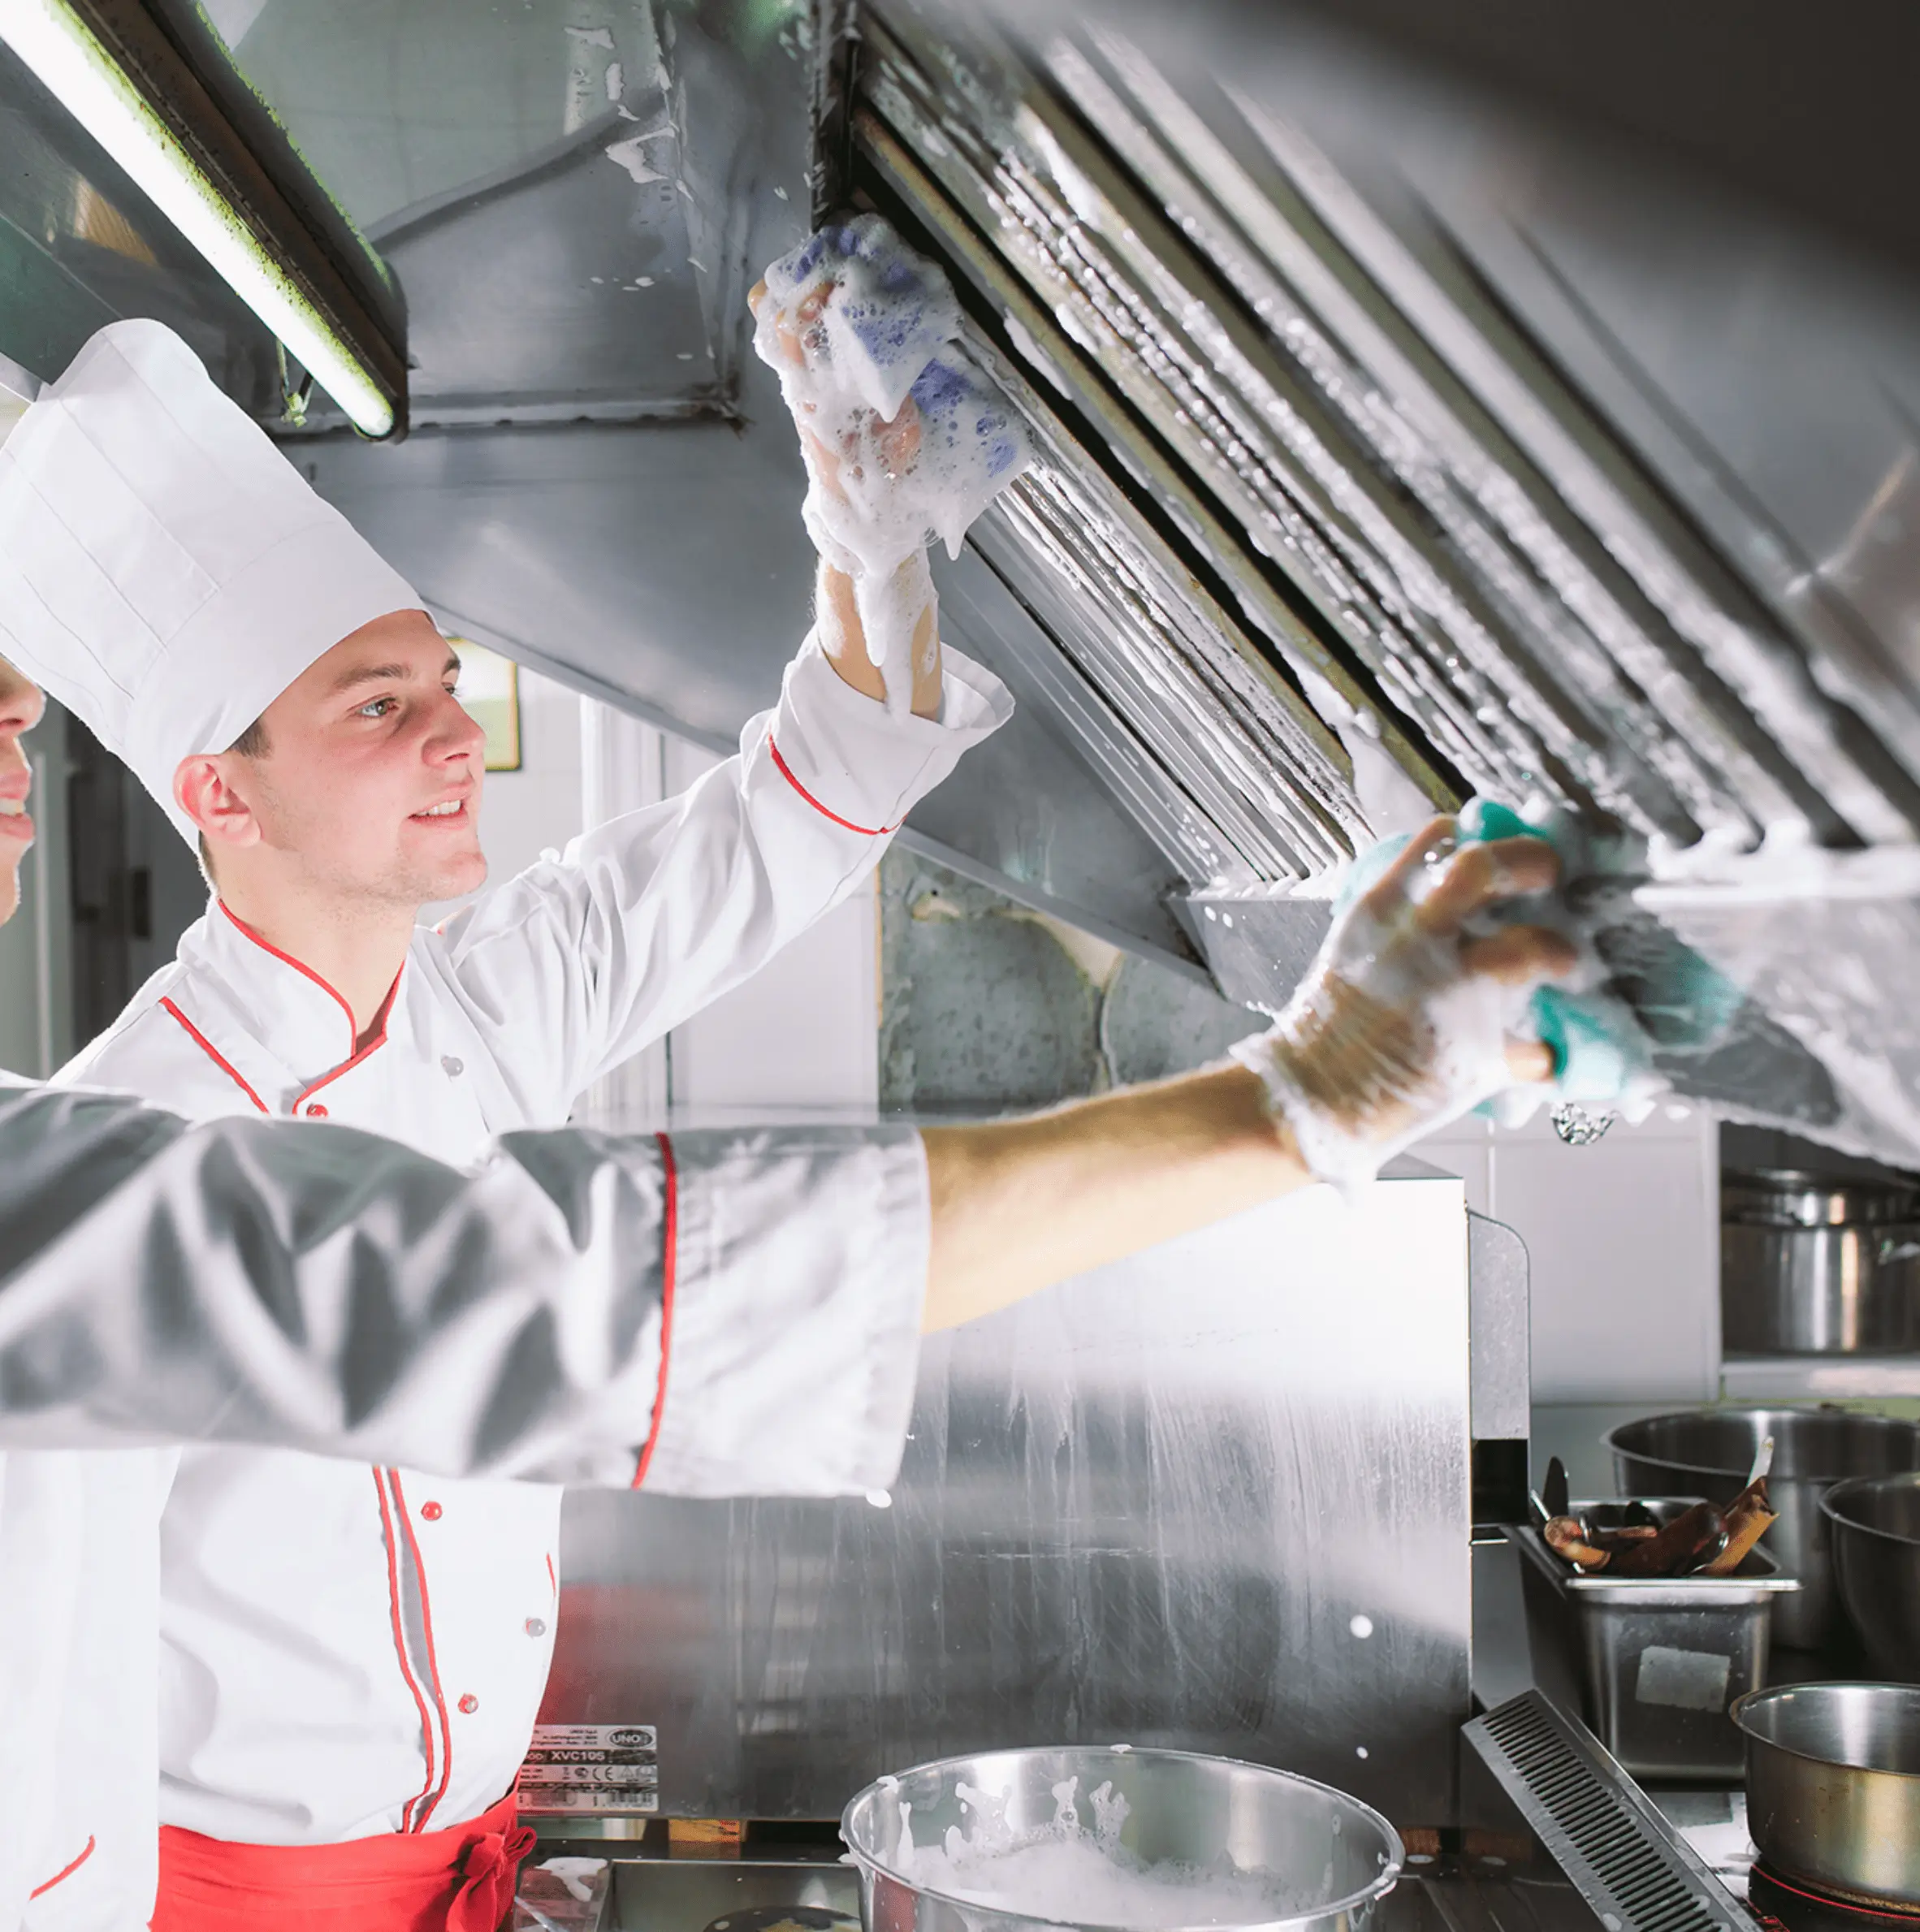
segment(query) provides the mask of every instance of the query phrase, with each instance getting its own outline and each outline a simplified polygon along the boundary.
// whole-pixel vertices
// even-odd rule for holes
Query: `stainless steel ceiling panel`
[[[815,556],[798,516],[806,482],[790,426],[775,400],[737,429],[712,421],[600,426],[573,426],[418,433],[396,447],[330,435],[290,446],[315,482],[435,607],[466,618],[504,649],[573,670],[599,689],[621,693],[700,742],[730,742],[746,718],[774,701],[782,668],[811,624]]]
[[[227,0],[213,10],[234,61],[391,265],[407,300],[417,423],[654,419],[736,408],[748,353],[746,295],[761,265],[798,240],[807,217],[811,16],[785,0],[720,0],[695,11],[642,0],[564,0],[476,9],[457,0],[355,0],[324,6],[309,0]]]

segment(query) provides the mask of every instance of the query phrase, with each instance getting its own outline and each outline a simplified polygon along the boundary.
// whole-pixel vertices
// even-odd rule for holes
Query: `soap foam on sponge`
[[[806,445],[811,483],[804,509],[809,533],[823,558],[851,578],[871,659],[884,673],[890,709],[904,711],[911,698],[911,637],[925,599],[925,582],[909,566],[934,536],[956,557],[967,528],[1031,459],[1024,428],[993,383],[962,346],[959,305],[941,269],[910,249],[879,215],[863,214],[824,228],[768,270],[755,335],[755,349],[776,371]],[[799,336],[804,356],[797,362],[781,340],[781,322]]]

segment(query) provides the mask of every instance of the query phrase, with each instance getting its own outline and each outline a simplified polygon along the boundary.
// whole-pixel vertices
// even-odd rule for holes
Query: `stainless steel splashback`
[[[671,1814],[834,1817],[848,1793],[883,1770],[940,1755],[1040,1740],[1164,1743],[1259,1759],[1325,1778],[1415,1825],[1451,1820],[1456,1728],[1468,1714],[1470,1398],[1498,1423],[1498,1348],[1471,1398],[1467,1219],[1462,1182],[1425,1172],[1381,1182],[1362,1214],[1321,1188],[1064,1285],[1020,1307],[926,1344],[904,1467],[889,1497],[837,1502],[676,1502],[640,1495],[574,1493],[567,1498],[559,1640],[544,1723],[657,1727],[659,1807]]]

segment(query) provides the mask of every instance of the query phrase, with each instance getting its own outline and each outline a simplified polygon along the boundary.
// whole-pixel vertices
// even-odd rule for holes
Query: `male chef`
[[[561,1123],[592,1081],[757,968],[871,872],[893,827],[1011,707],[996,681],[935,646],[917,707],[897,715],[853,687],[824,644],[811,638],[789,669],[777,707],[746,728],[741,752],[678,799],[599,829],[430,932],[415,926],[422,905],[472,893],[486,875],[477,832],[483,737],[452,694],[459,665],[416,595],[310,488],[167,330],[135,322],[102,331],[15,434],[12,452],[56,517],[81,518],[98,599],[49,676],[205,853],[216,898],[164,970],[63,1078],[141,1094],[197,1120],[243,1111],[366,1126],[462,1163],[505,1130]],[[184,1457],[163,1518],[159,1928],[208,1932],[224,1905],[238,1921],[309,1911],[317,1882],[352,1881],[364,1924],[402,1925],[482,1839],[513,1830],[512,1787],[543,1690],[559,1601],[557,1485],[442,1478],[284,1452],[198,1448]],[[843,1489],[893,1435],[907,1389],[875,1392],[746,1480],[760,1490]],[[636,1480],[698,1419],[700,1391],[684,1387],[642,1450]],[[832,647],[865,663],[852,613]],[[151,642],[123,622],[119,602],[147,620]]]
[[[153,1733],[154,1451],[96,1452],[128,1440],[273,1443],[452,1472],[476,1468],[625,1482],[651,1442],[654,1488],[711,1494],[728,1486],[729,1455],[757,1465],[814,1428],[817,1410],[912,1381],[911,1312],[928,1332],[977,1317],[1059,1280],[1305,1184],[1357,1145],[1382,1157],[1507,1082],[1542,1077],[1545,1049],[1512,1039],[1472,1078],[1459,1009],[1493,986],[1518,992],[1570,964],[1563,940],[1531,926],[1468,936],[1489,905],[1552,884],[1551,852],[1526,840],[1447,854],[1442,821],[1340,920],[1295,1001],[1246,1067],[1224,1067],[1016,1121],[943,1130],[698,1134],[628,1142],[568,1132],[512,1135],[471,1174],[351,1130],[238,1117],[195,1128],[125,1099],[0,1083],[0,1443],[15,1450],[0,1470],[0,1929],[135,1932],[153,1899]],[[39,715],[40,695],[0,659],[1,921],[17,902],[17,868],[32,833],[19,737]],[[509,1882],[513,1839],[481,1839],[417,1923],[482,1922]],[[16,641],[40,602],[0,544],[0,625]],[[701,1400],[688,1430],[659,1428],[668,1360]],[[19,525],[13,478],[0,460],[0,525]],[[312,1926],[339,1900],[314,1894],[292,1921]]]
[[[917,1138],[900,1133],[696,1135],[628,1141],[568,1133],[517,1137],[466,1173],[353,1130],[245,1117],[200,1127],[116,1096],[28,1087],[0,1074],[0,1930],[129,1932],[148,1923],[154,1895],[158,1515],[173,1453],[133,1445],[192,1441],[270,1444],[426,1468],[629,1484],[651,1445],[650,1483],[668,1492],[768,1481],[762,1458],[853,1488],[889,1479],[897,1445],[848,1440],[839,1470],[825,1469],[808,1411],[821,1395],[856,1409],[912,1372],[913,1331],[992,1306],[1001,1296],[990,1230],[968,1236],[953,1208],[992,1192],[992,1164],[945,1195],[959,1243],[936,1271],[929,1259],[928,1165]],[[11,916],[33,828],[21,737],[41,715],[40,692],[0,658],[0,923]],[[24,552],[17,478],[0,451],[0,622],[17,636],[36,627],[42,601],[12,564]],[[481,1836],[437,1904],[496,1918],[510,1884],[515,1840],[499,1832]],[[699,1399],[686,1428],[655,1429],[669,1341],[676,1381]],[[765,1323],[798,1344],[742,1365],[737,1335]]]

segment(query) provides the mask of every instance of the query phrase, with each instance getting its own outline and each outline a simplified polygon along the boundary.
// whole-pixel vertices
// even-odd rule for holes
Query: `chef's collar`
[[[215,898],[181,957],[200,970],[193,978],[221,1010],[197,1011],[188,1015],[222,1056],[232,1059],[236,1051],[257,1066],[262,1048],[275,1074],[266,1089],[248,1077],[271,1112],[305,1114],[310,1104],[325,1104],[325,1088],[334,1079],[391,1044],[405,1028],[404,1002],[400,996],[404,963],[388,996],[383,1014],[365,1047],[357,1046],[353,1016],[345,1000],[321,975],[268,942]]]

